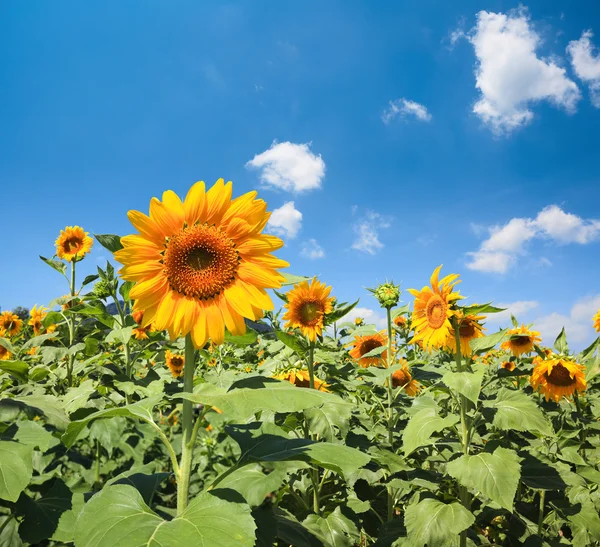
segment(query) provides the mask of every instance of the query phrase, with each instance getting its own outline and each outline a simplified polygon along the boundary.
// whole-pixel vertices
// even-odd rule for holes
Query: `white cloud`
[[[296,209],[293,201],[285,203],[282,207],[275,209],[272,213],[267,226],[274,234],[292,239],[296,237],[301,227],[302,221],[302,213]]]
[[[477,87],[482,95],[472,110],[497,134],[509,133],[531,121],[534,115],[529,106],[533,103],[546,100],[570,112],[574,110],[580,95],[577,85],[566,76],[566,71],[552,60],[539,58],[536,52],[541,42],[540,37],[531,25],[529,16],[526,9],[522,8],[505,14],[480,11],[477,16],[477,25],[469,32],[468,39],[474,48],[477,59],[475,74]]]
[[[522,317],[532,310],[538,307],[539,303],[536,301],[517,301],[510,303],[501,303],[493,304],[497,307],[506,309],[504,311],[488,315],[486,319],[486,323],[500,324],[504,326],[509,326],[511,323],[510,316],[512,315],[516,317],[519,321],[524,322]]]
[[[429,122],[432,117],[425,106],[419,103],[403,98],[401,98],[394,101],[389,101],[389,108],[384,111],[382,115],[382,120],[385,124],[389,124],[395,117],[415,117],[418,121]]]
[[[535,219],[525,218],[514,218],[502,226],[493,226],[488,229],[490,234],[489,238],[483,241],[478,251],[466,253],[471,258],[467,265],[469,269],[487,272],[504,273],[517,261],[518,256],[524,254],[524,244],[533,238],[548,239],[559,244],[588,244],[600,238],[600,220],[587,220],[573,214],[564,212],[561,208],[555,205],[551,205],[540,211]],[[540,265],[550,266],[550,262],[546,257],[540,260]]]
[[[322,180],[325,175],[325,164],[321,156],[313,154],[310,150],[310,143],[304,144],[296,144],[289,142],[277,143],[275,140],[269,149],[257,155],[245,164],[247,168],[261,169],[260,180],[264,185],[292,192],[301,192],[320,188]]]
[[[355,319],[359,317],[363,319],[366,324],[373,324],[380,329],[384,328],[387,324],[387,320],[385,316],[378,311],[375,311],[369,308],[360,307],[356,307],[343,318],[343,322],[354,322]]]
[[[593,34],[590,30],[584,32],[579,40],[571,41],[567,47],[567,51],[571,58],[571,62],[574,70],[578,77],[589,85],[591,102],[596,108],[600,108],[600,53],[597,52],[591,41]]]
[[[374,254],[385,246],[379,239],[379,230],[390,227],[390,221],[378,213],[371,211],[367,211],[366,215],[353,225],[353,229],[356,235],[356,238],[352,245],[352,248],[370,254]]]
[[[317,259],[325,257],[325,251],[318,243],[315,239],[310,239],[304,243],[300,254],[304,257],[310,259]]]

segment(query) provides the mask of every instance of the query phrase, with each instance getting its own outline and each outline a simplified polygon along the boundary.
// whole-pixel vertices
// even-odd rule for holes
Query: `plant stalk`
[[[72,387],[73,383],[73,372],[75,355],[70,354],[67,364],[67,381],[68,387]],[[76,292],[75,289],[76,271],[74,258],[71,262],[70,291],[71,298],[75,297]],[[72,347],[74,341],[75,329],[75,318],[73,314],[71,314],[69,322],[69,347]],[[71,299],[70,306],[73,306],[73,301]]]
[[[310,471],[310,475],[313,488],[313,510],[315,514],[320,515],[320,505],[319,482],[319,471],[316,467]],[[314,374],[314,349],[315,345],[314,342],[309,342],[309,350],[307,362],[308,372],[309,370],[309,385],[310,389],[315,389]],[[306,423],[306,431],[308,434],[308,423]],[[311,434],[309,438],[313,438]]]
[[[540,490],[539,499],[540,506],[539,506],[538,529],[538,536],[540,536],[541,538],[544,516],[545,494],[545,490]]]
[[[392,408],[393,400],[393,386],[391,377],[389,374],[386,380],[387,396],[387,413],[388,441],[392,452],[394,451],[393,432],[393,412]],[[388,368],[394,365],[394,359],[392,355],[392,330],[391,307],[386,307],[387,317],[387,364]],[[394,495],[389,487],[388,489],[387,510],[387,520],[392,521],[394,510]]]

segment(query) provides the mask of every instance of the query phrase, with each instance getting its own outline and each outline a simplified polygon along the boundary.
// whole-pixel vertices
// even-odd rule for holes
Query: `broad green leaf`
[[[497,393],[496,399],[490,400],[483,403],[486,407],[491,408],[496,410],[493,421],[493,425],[502,430],[534,431],[544,435],[552,435],[553,433],[551,426],[542,413],[539,407],[530,397],[519,391],[515,391],[504,388],[500,388]]]
[[[485,370],[483,367],[479,367],[475,372],[461,371],[463,372],[448,372],[443,375],[442,380],[449,388],[463,395],[472,402],[476,404],[478,400],[482,381]]]
[[[403,450],[406,456],[423,445],[427,444],[432,434],[453,426],[459,421],[459,417],[454,415],[449,415],[444,418],[440,417],[435,409],[431,408],[425,408],[412,416],[404,430],[403,437]]]
[[[475,315],[484,314],[497,313],[507,310],[493,306],[491,302],[486,304],[475,304],[468,306],[462,308],[462,312],[466,315]]]
[[[177,394],[176,397],[182,397],[190,400],[195,403],[214,406],[223,411],[226,415],[242,421],[246,421],[257,413],[263,410],[282,413],[291,412],[299,412],[312,407],[317,407],[327,403],[337,403],[344,404],[343,400],[333,394],[312,389],[297,387],[283,381],[284,387],[270,387],[255,389],[245,388],[235,389],[223,394],[206,392],[189,394],[183,393]]]
[[[331,442],[337,442],[338,431],[341,437],[345,438],[348,428],[353,406],[341,400],[338,402],[329,402],[318,407],[310,408],[304,411],[306,417],[308,421],[310,431],[319,435],[319,437]]]
[[[112,253],[114,253],[123,248],[120,240],[120,236],[111,234],[93,234],[96,239],[101,245]]]
[[[49,333],[37,336],[30,339],[25,343],[23,345],[21,349],[24,350],[30,349],[30,348],[42,346],[45,341],[47,340],[56,338],[58,335],[57,331],[52,333]],[[61,318],[62,320],[62,315]]]
[[[109,343],[114,342],[119,342],[123,344],[127,344],[131,338],[133,329],[133,327],[129,327],[119,328],[113,330],[106,336],[105,341]]]
[[[298,460],[313,463],[336,472],[345,477],[367,464],[370,460],[369,456],[353,448],[342,445],[325,442],[319,442],[308,439],[288,437],[284,430],[271,423],[256,423],[226,426],[226,431],[239,445],[242,452],[238,465],[255,462],[268,462]]]
[[[69,422],[68,418],[60,405],[59,401],[55,397],[48,395],[30,395],[26,396],[15,397],[13,400],[21,403],[39,412],[39,415],[44,415],[48,423],[55,426],[58,430],[64,430],[67,426]]]
[[[163,396],[155,396],[130,405],[105,410],[92,414],[81,420],[75,421],[70,423],[62,437],[62,442],[69,448],[73,445],[78,436],[88,423],[94,420],[110,418],[114,416],[121,416],[140,419],[147,422],[153,422],[152,414],[152,410],[161,400]]]
[[[219,483],[218,488],[228,488],[236,491],[240,493],[251,507],[256,507],[263,503],[266,496],[270,493],[278,490],[289,473],[284,469],[276,469],[267,474],[264,473],[259,465],[249,465],[238,469],[232,473]]]
[[[241,347],[244,347],[255,343],[258,336],[257,332],[252,329],[246,328],[246,333],[242,335],[234,336],[227,332],[225,334],[225,341]]]
[[[29,370],[29,381],[34,383],[42,381],[49,376],[50,372],[49,368],[45,365],[37,365]]]
[[[311,279],[311,277],[301,276],[295,275],[288,273],[283,273],[282,271],[281,275],[284,277],[285,281],[281,285],[284,286],[294,285]]]
[[[135,488],[141,495],[145,503],[150,505],[153,498],[154,494],[158,489],[161,483],[167,479],[172,474],[164,472],[148,474],[141,472],[136,473],[128,471],[106,482],[106,486],[122,484],[129,485]],[[94,425],[103,422],[96,422]]]
[[[350,311],[356,307],[360,300],[356,300],[355,302],[349,304],[345,303],[339,304],[331,313],[327,314],[324,318],[324,325],[327,326],[332,324],[338,321],[347,315]]]
[[[526,454],[521,463],[521,480],[528,486],[535,489],[552,490],[564,490],[567,486],[561,475],[557,465],[548,459],[541,457],[537,457],[531,454]]]
[[[277,537],[281,539],[286,545],[290,545],[296,547],[325,547],[322,542],[310,531],[306,528],[288,511],[280,507],[276,507],[273,511],[276,523],[277,533]]]
[[[580,510],[575,514],[567,517],[574,529],[578,542],[574,540],[573,545],[587,546],[594,544],[589,540],[600,541],[600,517],[592,501],[587,500],[580,504]]]
[[[352,547],[356,545],[360,538],[360,534],[354,523],[342,514],[339,506],[325,518],[314,514],[309,515],[303,522],[303,525],[323,542],[327,547]]]
[[[30,482],[32,475],[32,447],[18,442],[0,441],[0,498],[12,502],[16,502],[21,493]]]
[[[66,394],[62,398],[63,407],[66,413],[70,414],[86,405],[91,394],[95,392],[94,382],[91,380],[86,380],[77,387],[75,388],[70,388]]]
[[[301,341],[296,335],[290,334],[276,329],[275,333],[278,339],[282,342],[287,346],[296,352],[299,356],[303,356],[307,353],[308,349],[305,342]]]
[[[72,508],[62,514],[59,520],[56,531],[52,537],[52,540],[63,544],[73,543],[75,526],[78,515],[84,505],[84,493],[74,493],[71,500]]]
[[[554,343],[554,347],[559,354],[567,354],[569,350],[565,331],[564,326],[560,333],[557,337]]]
[[[398,370],[402,369],[402,365],[394,365],[390,367],[379,367],[371,366],[361,371],[365,376],[372,376],[375,378],[372,380],[368,380],[377,385],[383,386],[391,375]]]
[[[137,490],[129,485],[115,485],[106,487],[86,504],[78,517],[75,529],[75,547],[88,547],[186,547],[197,545],[220,547],[253,547],[255,542],[255,525],[247,505],[225,501],[209,493],[201,493],[192,500],[186,510],[178,517],[170,521],[165,521],[148,507]]]
[[[19,529],[20,535],[23,540],[31,544],[36,545],[47,539],[51,538],[55,532],[62,514],[71,509],[72,494],[70,490],[61,479],[55,479],[50,489],[37,499],[33,499],[23,493],[17,503],[17,510],[24,517]]]
[[[372,357],[377,357],[379,356],[386,351],[388,350],[387,345],[382,345],[384,346],[377,347],[368,352],[361,357],[365,358]]]
[[[14,436],[14,439],[23,444],[32,447],[38,447],[43,453],[52,445],[57,443],[51,432],[47,431],[40,423],[33,421],[19,421],[17,423],[18,429]]]
[[[470,341],[470,346],[474,353],[481,353],[486,352],[497,346],[499,344],[504,341],[507,336],[507,328],[496,333],[483,337],[474,339]]]
[[[457,502],[446,504],[431,498],[427,498],[417,503],[406,507],[404,521],[408,536],[408,546],[413,547],[449,547],[458,544],[460,533],[470,527],[475,521],[473,514]]]
[[[28,372],[29,366],[26,362],[17,360],[0,360],[0,370],[1,370],[26,383],[28,376]]]
[[[90,424],[90,440],[97,440],[102,448],[104,449],[112,456],[113,451],[118,445],[126,425],[126,418],[119,416],[115,416],[110,419],[104,419],[96,420]]]
[[[65,321],[65,317],[61,312],[55,311],[49,311],[42,321],[43,328],[47,328],[52,325],[58,325]]]
[[[447,464],[447,472],[462,485],[480,492],[499,505],[512,513],[513,502],[519,480],[521,469],[518,456],[514,451],[499,447],[492,453],[482,452],[476,455],[464,455],[452,461]]]
[[[99,275],[95,274],[91,274],[93,275],[87,275],[84,279],[81,286],[83,287],[95,281],[99,278]]]
[[[59,260],[49,259],[39,255],[39,258],[51,267],[62,274],[65,275],[67,268],[67,264]]]
[[[3,337],[0,337],[0,346],[1,346],[7,350],[12,354],[14,354],[15,350],[9,340]]]
[[[21,547],[25,544],[21,540],[18,529],[19,523],[11,514],[0,516],[0,529],[3,531],[0,535],[0,547]]]

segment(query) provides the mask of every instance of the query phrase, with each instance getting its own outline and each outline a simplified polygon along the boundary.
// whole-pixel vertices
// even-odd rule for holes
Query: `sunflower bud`
[[[374,289],[368,289],[373,293],[375,297],[383,308],[391,308],[397,305],[399,301],[400,295],[400,287],[391,283],[385,283],[380,285]]]
[[[101,299],[105,299],[112,295],[111,285],[109,281],[105,280],[99,280],[94,286],[93,293],[95,297]]]

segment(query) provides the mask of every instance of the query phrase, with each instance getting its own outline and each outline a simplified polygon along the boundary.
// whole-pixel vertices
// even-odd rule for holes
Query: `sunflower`
[[[513,371],[514,370],[516,366],[514,361],[504,361],[501,365],[502,368],[509,371]]]
[[[501,344],[501,347],[506,350],[511,352],[516,357],[529,353],[533,350],[534,345],[541,343],[540,333],[536,331],[532,331],[523,324],[518,328],[508,330],[509,339]]]
[[[545,396],[546,402],[550,399],[559,402],[563,396],[570,398],[575,391],[580,392],[586,390],[586,382],[584,374],[585,370],[584,366],[578,364],[570,358],[559,357],[554,354],[551,358],[543,359],[539,357],[534,358],[534,368],[530,378],[530,382],[534,390],[538,390]]]
[[[422,388],[420,383],[412,378],[408,365],[405,359],[401,359],[399,363],[403,366],[392,374],[392,383],[393,387],[402,387],[407,395],[415,397]]]
[[[287,311],[282,319],[287,320],[286,328],[299,328],[304,336],[313,342],[316,340],[317,336],[321,336],[324,323],[324,315],[331,312],[333,308],[333,297],[329,297],[332,287],[320,282],[314,277],[310,284],[306,281],[294,285],[293,289],[286,293],[287,299],[286,307]]]
[[[402,315],[397,315],[394,319],[393,321],[395,326],[399,328],[406,328],[407,324],[407,318]]]
[[[77,261],[83,259],[85,255],[89,253],[93,244],[92,238],[80,226],[68,226],[63,230],[61,230],[60,234],[55,243],[56,247],[56,253],[59,258],[68,261],[66,262]]]
[[[594,327],[597,332],[600,332],[600,308],[597,313],[594,315],[593,320],[593,325]]]
[[[32,309],[30,313],[30,317],[28,325],[32,326],[35,335],[39,335],[43,333],[43,332],[50,333],[54,332],[57,328],[55,324],[49,325],[45,330],[42,323],[48,312],[48,309],[42,306],[38,307],[35,305]]]
[[[179,377],[183,375],[184,363],[185,363],[184,356],[177,354],[172,353],[170,350],[167,350],[165,355],[166,361],[166,365],[170,370],[174,378]]]
[[[215,367],[217,364],[217,359],[213,357],[207,360],[207,366],[211,367]]]
[[[3,360],[7,360],[11,359],[12,354],[7,350],[4,346],[0,345],[0,361]]]
[[[364,319],[360,317],[356,317],[354,320],[355,327],[356,326],[362,326],[364,323]]]
[[[287,381],[298,387],[309,388],[310,386],[310,377],[308,372],[300,369],[293,369],[273,376],[273,378],[283,381]],[[315,377],[314,380],[314,389],[329,392],[329,384]]]
[[[375,349],[381,347],[387,347],[388,339],[386,334],[382,331],[373,335],[355,336],[354,340],[351,344],[353,348],[349,353],[351,357],[358,361],[358,365],[363,368],[366,368],[370,366],[378,366],[387,363],[387,349],[383,351],[380,355],[369,357],[362,357],[365,355]]]
[[[150,203],[150,217],[138,211],[129,211],[128,217],[139,233],[121,238],[123,248],[115,253],[115,258],[124,265],[119,274],[126,280],[136,282],[129,295],[135,302],[135,309],[144,309],[143,327],[152,323],[157,331],[168,330],[172,339],[190,333],[196,348],[202,348],[210,338],[216,346],[223,342],[226,327],[232,335],[243,335],[246,330],[245,317],[254,320],[261,318],[264,310],[273,310],[273,304],[265,289],[280,287],[284,279],[276,270],[288,266],[286,262],[276,258],[270,253],[284,245],[280,238],[261,233],[269,218],[264,201],[256,199],[257,192],[250,192],[232,200],[232,184],[220,179],[206,192],[204,182],[197,182],[189,191],[184,202],[172,191],[165,192],[160,200],[153,198]]]
[[[480,323],[480,321],[486,318],[484,316],[470,315],[465,316],[459,311],[456,316],[456,320],[459,324],[459,332],[461,352],[462,355],[471,355],[473,352],[470,344],[471,340],[485,336],[483,332],[485,329]],[[451,351],[456,352],[455,329],[451,328],[446,345]]]
[[[444,347],[447,343],[448,336],[451,330],[451,324],[450,319],[457,313],[451,306],[458,300],[462,298],[459,293],[451,291],[458,281],[458,274],[451,274],[439,280],[439,273],[442,266],[438,266],[430,278],[431,288],[425,285],[420,292],[414,289],[407,289],[415,298],[414,309],[412,316],[412,325],[415,331],[413,341],[423,340],[424,350]]]
[[[18,316],[10,311],[5,311],[0,314],[0,336],[13,336],[17,334],[20,330],[22,326],[23,322]]]
[[[133,336],[138,340],[145,340],[149,339],[148,332],[154,331],[152,325],[142,326],[143,322],[144,312],[143,310],[134,310],[132,314],[133,319],[137,323],[138,327],[134,328],[132,332]]]

